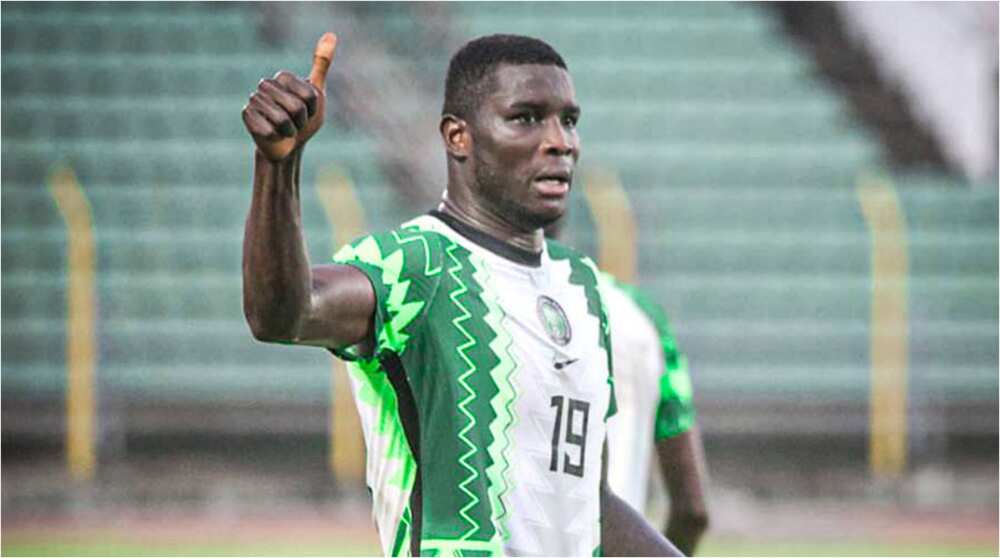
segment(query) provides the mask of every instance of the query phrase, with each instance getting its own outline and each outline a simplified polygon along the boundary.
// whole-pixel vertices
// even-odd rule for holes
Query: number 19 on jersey
[[[560,454],[562,454],[561,472],[579,477],[584,477],[584,470],[587,430],[590,406],[589,402],[561,396],[552,396],[551,405],[555,410],[555,418],[552,438],[550,464],[550,471],[556,472],[560,471]],[[579,449],[575,452],[570,446],[574,446]],[[570,454],[575,454],[575,458]]]

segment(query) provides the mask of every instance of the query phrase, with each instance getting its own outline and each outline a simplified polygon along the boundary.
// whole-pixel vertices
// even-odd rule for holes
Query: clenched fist
[[[262,80],[242,111],[242,118],[258,149],[270,161],[279,161],[284,159],[297,148],[305,144],[322,126],[325,106],[325,89],[326,75],[334,55],[338,38],[332,33],[326,33],[319,40],[314,51],[313,64],[308,80],[304,80],[287,71],[278,72],[273,78]]]

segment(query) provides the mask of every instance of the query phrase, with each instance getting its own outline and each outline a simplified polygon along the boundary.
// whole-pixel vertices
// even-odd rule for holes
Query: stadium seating
[[[242,317],[240,287],[242,227],[249,206],[250,150],[238,111],[260,77],[299,61],[266,48],[255,33],[257,13],[247,7],[138,4],[42,4],[3,6],[3,245],[4,397],[60,399],[65,383],[66,232],[45,181],[57,164],[69,164],[84,188],[92,208],[97,245],[98,335],[98,382],[103,401],[266,400],[324,403],[329,395],[329,359],[323,352],[265,346],[252,340]],[[318,137],[307,158],[310,164],[303,178],[304,216],[313,261],[322,261],[332,253],[331,231],[313,189],[319,166],[334,162],[355,180],[363,205],[376,213],[369,220],[381,224],[378,208],[392,208],[394,203],[371,164],[373,147],[363,134],[339,132]]]
[[[6,4],[3,11],[3,290],[4,397],[58,399],[65,382],[65,230],[44,181],[56,164],[70,164],[89,197],[94,215],[98,254],[99,383],[106,397],[150,401],[327,401],[330,359],[321,351],[267,346],[252,341],[241,314],[240,245],[249,196],[250,150],[238,113],[260,76],[304,64],[300,50],[270,47],[257,33],[263,18],[253,4]],[[755,6],[721,3],[605,4],[481,4],[450,6],[452,34],[460,38],[498,31],[543,35],[568,59],[582,107],[583,165],[616,170],[632,201],[639,228],[639,281],[663,302],[690,360],[699,403],[764,400],[794,395],[800,400],[863,404],[867,393],[871,286],[869,237],[854,187],[861,171],[880,166],[880,147],[852,118],[837,92],[815,75],[807,56],[786,41],[770,15]],[[911,398],[920,404],[997,404],[997,189],[926,174],[895,179],[909,228]],[[384,228],[411,211],[380,175],[374,138],[333,118],[310,149],[303,179],[304,217],[312,260],[326,259],[333,249],[329,228],[312,187],[319,168],[334,162],[353,178],[370,225]],[[449,52],[406,49],[401,36],[415,24],[401,7],[381,6],[382,40],[430,75],[443,76]],[[739,428],[705,414],[709,429]],[[592,232],[580,229],[576,238],[593,250]],[[309,47],[313,34],[299,33],[295,45]],[[375,64],[358,70],[377,76],[386,69]]]

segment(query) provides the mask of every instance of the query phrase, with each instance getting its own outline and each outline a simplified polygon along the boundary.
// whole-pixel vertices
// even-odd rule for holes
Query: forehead
[[[567,71],[555,65],[528,64],[520,65],[502,64],[495,69],[492,75],[492,91],[487,98],[489,102],[505,105],[528,102],[541,104],[576,105],[575,92],[571,78]]]

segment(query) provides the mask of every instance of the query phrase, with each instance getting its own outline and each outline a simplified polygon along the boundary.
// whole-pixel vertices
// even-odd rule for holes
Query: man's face
[[[473,141],[472,159],[475,175],[474,193],[484,205],[510,224],[524,231],[534,231],[559,219],[566,209],[574,169],[580,153],[576,124],[580,113],[571,79],[565,70],[553,65],[504,65],[498,67],[489,78],[492,92],[485,97],[470,124]]]

